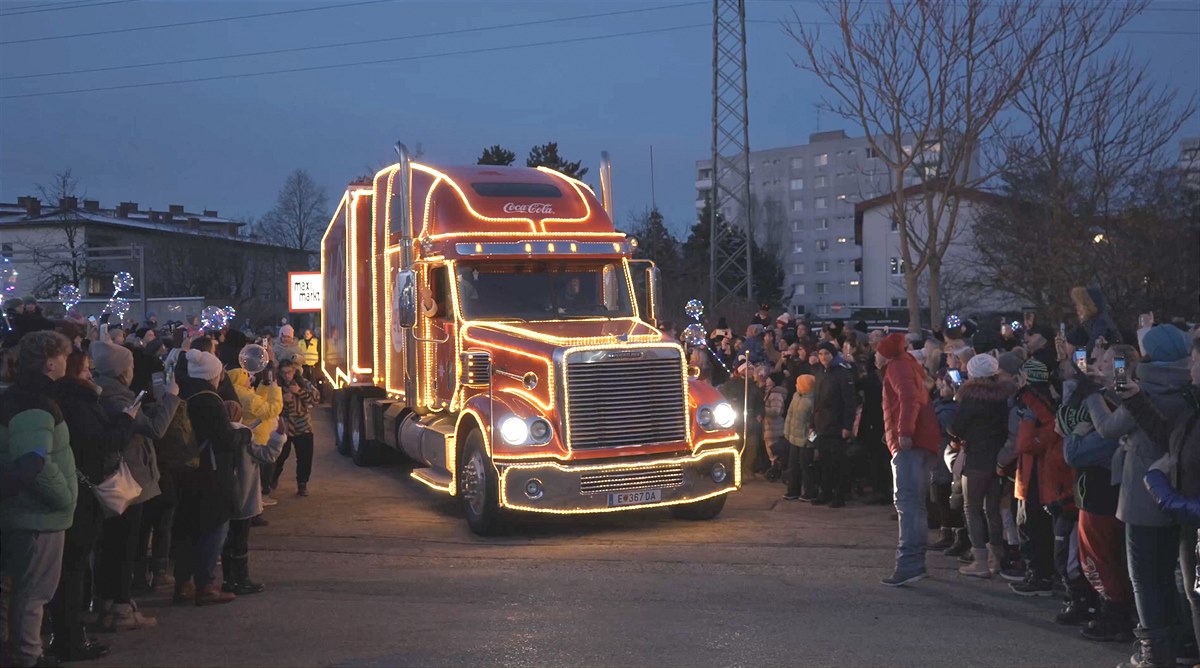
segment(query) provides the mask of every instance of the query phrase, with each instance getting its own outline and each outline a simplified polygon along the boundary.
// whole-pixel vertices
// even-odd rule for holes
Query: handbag
[[[142,493],[142,487],[134,478],[123,457],[119,461],[117,470],[98,484],[93,483],[77,470],[77,476],[80,481],[91,490],[105,510],[107,516],[118,516],[124,513],[135,499]]]

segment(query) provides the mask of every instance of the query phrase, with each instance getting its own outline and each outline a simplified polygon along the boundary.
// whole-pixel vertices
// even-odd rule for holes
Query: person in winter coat
[[[964,498],[964,511],[973,549],[974,562],[959,569],[960,574],[971,577],[988,578],[999,572],[1004,553],[1004,538],[999,506],[1001,480],[996,474],[996,460],[1008,436],[1007,402],[1015,387],[998,379],[999,363],[991,354],[973,356],[966,366],[969,378],[958,393],[959,409],[949,430],[953,445],[963,449],[962,483]]]
[[[15,383],[0,398],[0,464],[24,466],[31,460],[41,460],[41,469],[15,492],[7,492],[0,504],[0,571],[12,584],[4,589],[5,605],[0,606],[0,628],[7,630],[8,659],[19,668],[42,663],[41,631],[44,606],[52,599],[60,578],[66,530],[71,526],[78,494],[74,456],[70,447],[69,430],[60,407],[50,393],[51,384],[64,376],[71,347],[69,339],[53,331],[36,331],[22,337],[17,348]]]
[[[1098,340],[1102,339],[1111,345],[1122,343],[1122,339],[1119,331],[1108,312],[1108,305],[1100,288],[1077,286],[1072,289],[1070,294],[1080,326],[1086,331],[1087,337],[1086,349],[1090,359],[1094,354],[1094,348]]]
[[[296,451],[297,496],[307,496],[307,486],[311,473],[313,454],[313,433],[310,413],[313,405],[319,402],[319,391],[299,373],[299,366],[284,360],[279,367],[283,406],[282,419],[288,439],[274,467],[274,478],[271,487],[276,488],[291,449]]]
[[[236,453],[234,487],[235,510],[230,520],[229,533],[222,556],[223,591],[246,595],[264,591],[265,586],[250,579],[249,566],[249,536],[251,519],[263,512],[260,465],[273,463],[279,456],[285,439],[284,428],[280,418],[283,407],[282,393],[278,385],[274,383],[267,365],[268,354],[260,345],[249,344],[240,356],[241,366],[227,372],[239,397],[243,422],[252,427],[251,443]]]
[[[787,391],[783,386],[785,379],[783,373],[775,372],[768,376],[765,383],[764,412],[762,420],[764,441],[770,465],[766,473],[766,478],[773,481],[780,479],[789,446],[785,438],[784,430],[787,407],[786,400]]]
[[[1064,400],[1058,414],[1059,431],[1064,434],[1064,452],[1066,463],[1076,470],[1075,501],[1078,508],[1078,540],[1081,570],[1099,599],[1099,607],[1094,619],[1080,631],[1084,638],[1099,641],[1132,640],[1132,590],[1125,558],[1125,526],[1116,516],[1120,486],[1112,481],[1112,459],[1119,447],[1118,440],[1105,438],[1095,431],[1084,400],[1103,389],[1086,376],[1064,382]],[[1107,378],[1111,371],[1111,357],[1117,353],[1125,358],[1128,372],[1133,377],[1139,357],[1131,346],[1114,346],[1101,355],[1094,367],[1094,378]],[[1091,603],[1072,599],[1076,606]]]
[[[75,350],[68,358],[65,376],[51,385],[51,394],[61,408],[70,433],[71,448],[79,477],[94,485],[100,482],[110,473],[105,464],[122,452],[133,433],[133,420],[139,412],[139,405],[130,406],[116,416],[110,416],[100,403],[100,387],[93,382],[87,354]],[[60,584],[51,604],[54,639],[51,651],[61,661],[79,661],[96,659],[109,653],[106,646],[88,639],[82,618],[86,600],[86,578],[90,570],[92,554],[100,534],[105,512],[97,497],[88,490],[78,496],[72,526],[66,531]]]
[[[103,629],[111,631],[151,627],[156,624],[156,619],[140,613],[132,596],[132,583],[144,503],[160,494],[158,468],[153,440],[163,436],[179,404],[176,387],[163,387],[157,402],[139,401],[130,386],[135,374],[133,353],[125,347],[97,340],[88,348],[96,373],[95,383],[101,388],[101,404],[111,419],[116,419],[137,402],[141,406],[133,425],[133,433],[120,454],[109,462],[110,470],[115,469],[121,459],[125,462],[142,491],[123,514],[105,519],[97,563],[96,580],[99,598],[104,602],[100,625]]]
[[[821,491],[814,503],[820,504],[827,503],[836,508],[844,507],[850,476],[846,466],[847,455],[846,451],[847,441],[851,435],[857,415],[857,396],[854,389],[853,376],[848,368],[837,362],[839,351],[837,345],[831,341],[825,341],[818,346],[817,356],[819,364],[814,373],[816,380],[813,391],[813,428],[821,471]]]
[[[876,347],[875,361],[883,376],[883,407],[886,443],[891,453],[899,536],[894,573],[880,582],[888,586],[902,586],[916,582],[927,577],[925,558],[928,534],[926,503],[931,474],[941,439],[941,433],[924,382],[924,368],[907,351],[904,335],[897,333],[886,336]]]
[[[1135,630],[1140,654],[1150,662],[1173,662],[1175,649],[1174,628],[1177,622],[1176,590],[1174,576],[1175,564],[1179,556],[1180,529],[1170,516],[1162,512],[1142,482],[1151,464],[1168,451],[1168,442],[1157,439],[1140,427],[1131,410],[1126,405],[1112,411],[1100,394],[1093,394],[1084,401],[1097,431],[1105,439],[1118,439],[1121,444],[1113,460],[1113,474],[1121,480],[1117,516],[1125,525],[1128,564],[1140,626]],[[1177,424],[1190,410],[1185,390],[1190,380],[1188,364],[1189,343],[1184,333],[1171,325],[1158,325],[1147,331],[1142,342],[1142,360],[1137,366],[1137,384],[1144,399],[1152,404],[1168,423]]]
[[[930,493],[931,506],[940,529],[940,539],[928,546],[930,550],[941,551],[946,556],[958,557],[970,553],[971,545],[962,510],[961,485],[961,467],[959,477],[960,483],[956,486],[952,477],[953,465],[960,452],[949,450],[951,438],[949,430],[959,410],[959,405],[955,398],[957,387],[951,382],[946,369],[936,372],[935,388],[936,395],[932,402],[941,432],[940,451],[931,476]],[[955,488],[959,490],[955,499]]]
[[[216,356],[200,350],[189,350],[187,354],[188,383],[184,395],[196,442],[200,446],[198,467],[183,478],[176,515],[175,604],[193,602],[198,606],[227,603],[237,598],[234,594],[222,591],[215,583],[217,563],[224,545],[230,519],[234,509],[234,463],[251,439],[250,429],[235,425],[236,418],[240,418],[240,404],[231,403],[237,414],[233,415],[217,391],[224,368]]]
[[[811,501],[816,498],[818,485],[814,477],[813,458],[816,451],[810,436],[813,410],[812,395],[815,379],[812,375],[805,374],[798,377],[795,382],[796,391],[787,412],[785,427],[785,437],[790,447],[787,474],[787,490],[783,498],[787,500],[796,500]]]
[[[873,495],[868,501],[871,505],[886,505],[892,503],[893,495],[890,456],[884,441],[884,429],[882,399],[882,383],[874,358],[874,351],[867,343],[867,337],[861,335],[856,338],[855,358],[856,370],[854,380],[856,392],[861,403],[861,409],[855,430],[855,437],[862,454],[861,461]]]

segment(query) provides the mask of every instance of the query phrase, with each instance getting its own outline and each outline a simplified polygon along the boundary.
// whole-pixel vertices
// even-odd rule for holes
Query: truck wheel
[[[332,396],[332,417],[334,430],[336,451],[340,454],[345,455],[350,455],[349,443],[347,437],[347,416],[346,407],[348,400],[345,392],[339,391],[335,391]]]
[[[710,520],[718,516],[722,511],[728,497],[728,493],[693,503],[670,506],[671,514],[677,519],[692,521],[701,521]]]
[[[378,460],[378,447],[374,443],[367,440],[365,430],[364,402],[362,396],[351,396],[346,402],[346,438],[353,461],[357,466],[364,467],[374,466]]]
[[[495,536],[503,531],[503,520],[498,500],[498,482],[496,470],[486,452],[482,435],[477,429],[468,434],[458,469],[459,493],[468,524],[473,533],[482,536]]]

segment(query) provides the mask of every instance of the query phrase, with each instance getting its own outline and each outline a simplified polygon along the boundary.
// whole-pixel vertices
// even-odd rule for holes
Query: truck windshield
[[[457,268],[457,278],[463,316],[468,319],[516,319],[528,321],[567,318],[602,317],[632,317],[634,313],[626,273],[622,262],[601,260],[564,262],[538,261],[507,263],[486,262],[460,263]]]

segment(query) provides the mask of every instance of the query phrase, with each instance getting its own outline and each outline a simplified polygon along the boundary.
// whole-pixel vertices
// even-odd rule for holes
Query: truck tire
[[[338,454],[349,455],[350,451],[347,435],[347,416],[346,407],[348,398],[346,392],[340,390],[336,390],[332,393],[331,402],[335,444]]]
[[[349,396],[345,403],[346,409],[346,439],[353,462],[359,467],[369,467],[377,464],[379,457],[379,448],[374,442],[367,440],[365,432],[365,418],[363,397],[358,394]]]
[[[728,497],[728,493],[693,503],[670,506],[671,514],[677,519],[691,521],[706,521],[716,518],[722,511]]]
[[[487,454],[481,431],[473,430],[468,434],[458,465],[458,491],[469,527],[473,533],[482,536],[494,536],[503,532],[504,522],[498,499],[498,480],[496,470]]]

